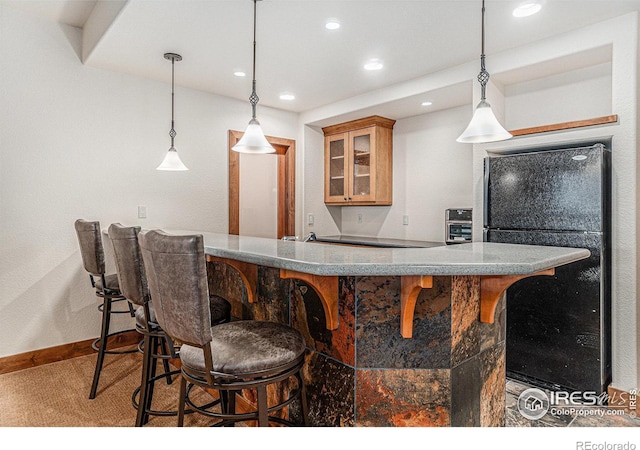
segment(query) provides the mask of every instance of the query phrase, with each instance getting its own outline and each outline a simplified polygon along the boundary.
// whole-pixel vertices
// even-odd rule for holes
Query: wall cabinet
[[[373,116],[322,128],[325,138],[325,204],[346,206],[353,205],[392,205],[392,173],[393,147],[392,130],[396,121],[378,116]]]

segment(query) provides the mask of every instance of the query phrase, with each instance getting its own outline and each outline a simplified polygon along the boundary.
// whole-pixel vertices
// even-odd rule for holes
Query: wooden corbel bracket
[[[423,288],[432,288],[433,284],[433,276],[401,276],[401,303],[400,326],[400,331],[403,338],[412,338],[414,312],[417,299],[420,293]]]
[[[258,268],[256,264],[254,264],[236,260],[207,255],[207,261],[214,262],[220,262],[228,265],[235,269],[239,274],[244,284],[247,291],[247,298],[249,303],[253,303],[257,301],[257,276]]]
[[[283,279],[298,279],[306,283],[313,288],[320,298],[325,313],[326,321],[326,328],[330,330],[336,330],[338,327],[338,276],[321,276],[284,269],[280,269],[280,277]]]
[[[494,323],[496,310],[499,299],[506,289],[516,282],[522,279],[535,276],[553,276],[556,269],[553,268],[531,274],[521,275],[481,276],[481,293],[480,316],[480,322],[490,324]]]

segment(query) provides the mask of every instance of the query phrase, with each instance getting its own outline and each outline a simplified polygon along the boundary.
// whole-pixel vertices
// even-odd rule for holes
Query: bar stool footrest
[[[159,410],[149,409],[145,411],[146,414],[156,416],[177,416],[178,412],[177,410]],[[164,373],[157,375],[149,380],[148,381],[150,384],[168,376],[178,375],[182,372],[178,369],[168,373]],[[131,400],[133,406],[136,411],[139,407],[139,402],[138,400],[141,388],[139,385],[133,392]],[[195,412],[192,410],[185,410],[185,414],[189,414]],[[214,406],[213,402],[212,404],[204,405],[208,407]],[[219,400],[215,401],[219,403]]]
[[[139,351],[137,345],[134,349],[117,350],[113,350],[105,349],[104,352],[106,354],[126,354],[135,353]],[[120,331],[111,333],[106,336],[107,340],[112,337],[122,334],[131,332],[136,330],[132,329],[128,329]],[[99,344],[101,340],[99,337],[92,342],[91,346],[93,350],[97,352],[100,351],[100,346]]]

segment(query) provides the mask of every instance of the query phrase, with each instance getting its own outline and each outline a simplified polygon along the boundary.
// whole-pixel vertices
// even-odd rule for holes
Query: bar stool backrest
[[[113,245],[114,257],[120,289],[123,295],[130,301],[138,306],[142,306],[149,301],[150,296],[146,278],[145,270],[138,242],[138,235],[141,229],[139,226],[125,227],[118,223],[115,223],[109,226],[108,233],[109,237]]]
[[[147,281],[159,324],[165,332],[173,338],[183,343],[203,347],[212,340],[206,265],[202,235],[190,235],[184,236],[170,235],[160,230],[140,232],[138,237],[147,276]]]
[[[78,239],[84,268],[89,273],[96,276],[104,275],[105,271],[105,261],[104,250],[101,236],[100,225],[98,221],[87,221],[79,218],[74,224]]]

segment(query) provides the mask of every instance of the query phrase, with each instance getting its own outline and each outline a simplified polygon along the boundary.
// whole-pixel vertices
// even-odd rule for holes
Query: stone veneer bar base
[[[308,349],[304,378],[307,385],[311,425],[320,426],[505,426],[505,313],[503,299],[499,304],[494,325],[480,323],[480,276],[439,276],[433,278],[433,287],[420,292],[415,309],[413,339],[403,339],[400,334],[400,276],[348,276],[339,278],[339,328],[332,331],[326,329],[325,314],[318,296],[313,289],[301,281],[280,279],[278,269],[258,266],[257,302],[249,304],[243,283],[235,270],[223,263],[208,262],[210,291],[228,299],[233,305],[232,314],[239,319],[271,320],[289,324],[300,330],[306,340]],[[291,416],[299,415],[296,407],[291,407]],[[270,396],[281,396],[283,392],[271,392]]]

